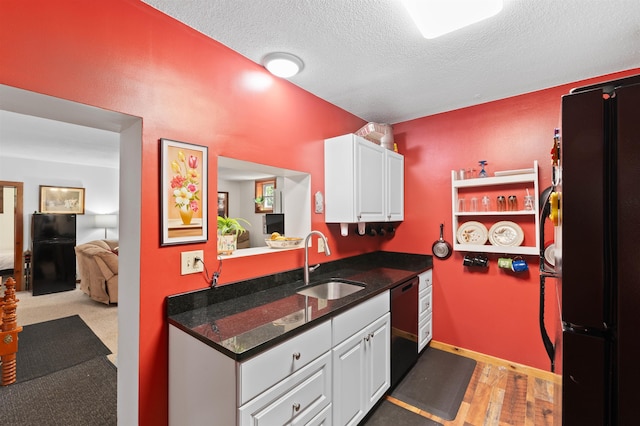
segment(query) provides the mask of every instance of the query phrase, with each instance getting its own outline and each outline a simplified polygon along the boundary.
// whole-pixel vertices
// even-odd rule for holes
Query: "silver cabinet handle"
[[[293,352],[293,357],[295,360],[299,360],[301,356],[302,355],[298,352],[294,353]]]
[[[300,403],[294,403],[293,406],[294,411],[296,411],[296,412],[300,410],[301,406],[300,407]]]

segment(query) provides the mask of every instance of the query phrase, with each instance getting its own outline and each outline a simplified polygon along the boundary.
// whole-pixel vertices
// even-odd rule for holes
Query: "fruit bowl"
[[[283,239],[266,239],[265,241],[267,245],[271,248],[276,248],[280,249],[285,248],[292,248],[298,246],[301,242],[303,238],[296,238],[286,237]]]

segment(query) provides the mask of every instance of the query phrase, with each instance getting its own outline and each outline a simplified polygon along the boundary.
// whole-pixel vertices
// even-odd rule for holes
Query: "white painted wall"
[[[76,239],[78,244],[104,238],[104,228],[96,228],[94,224],[96,214],[119,213],[119,168],[88,166],[0,156],[0,180],[20,181],[24,183],[24,198],[23,196],[25,249],[30,248],[31,244],[30,230],[31,226],[31,218],[34,211],[39,211],[39,185],[81,187],[85,188],[85,215],[77,215],[77,234]],[[108,239],[118,239],[118,228],[107,230]]]

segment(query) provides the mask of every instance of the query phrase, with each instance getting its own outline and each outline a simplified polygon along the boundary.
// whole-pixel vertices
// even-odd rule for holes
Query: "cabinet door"
[[[365,339],[365,356],[367,363],[367,389],[366,391],[367,403],[366,411],[368,411],[384,394],[390,386],[390,314],[388,313],[376,321],[367,329],[367,333]]]
[[[366,140],[355,137],[356,143],[356,163],[355,167],[356,171],[356,189],[355,193],[356,201],[356,214],[358,222],[385,221],[385,178],[384,174],[385,166],[385,149]]]
[[[385,155],[387,180],[386,181],[386,221],[399,221],[404,220],[404,157],[396,152],[386,150]]]
[[[365,378],[368,370],[365,364],[365,342],[363,332],[359,332],[334,348],[333,353],[333,425],[355,425],[365,416]]]

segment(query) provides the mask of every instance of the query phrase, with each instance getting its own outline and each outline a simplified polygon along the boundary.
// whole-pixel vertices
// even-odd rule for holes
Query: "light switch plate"
[[[181,252],[181,275],[191,274],[196,273],[202,272],[204,268],[203,264],[204,260],[203,250],[196,250],[194,251],[189,251]],[[202,262],[196,261],[196,257],[202,260]]]
[[[318,253],[323,253],[325,250],[325,246],[324,241],[323,239],[319,237],[317,240],[318,242]]]
[[[319,191],[318,190],[315,194],[315,213],[319,214],[324,212],[323,207],[324,199],[323,194]]]

